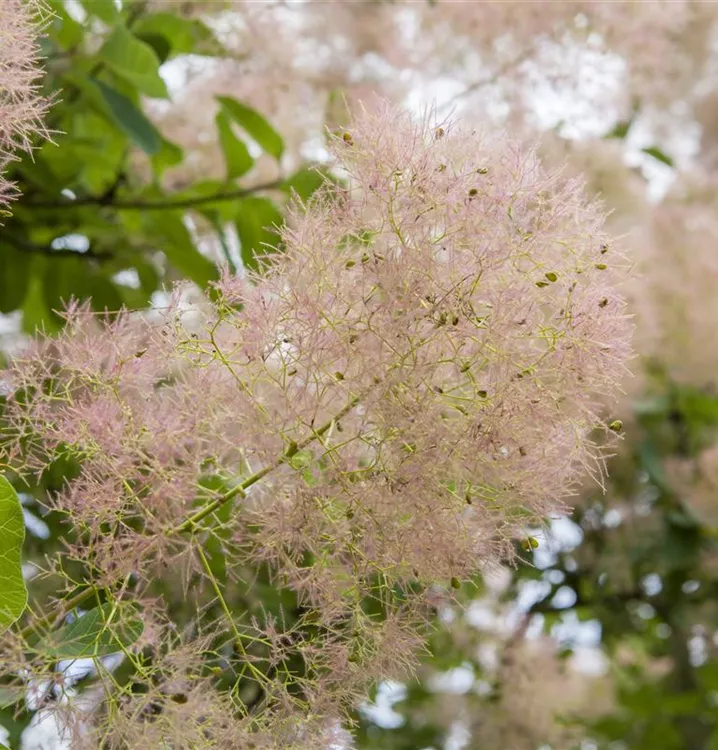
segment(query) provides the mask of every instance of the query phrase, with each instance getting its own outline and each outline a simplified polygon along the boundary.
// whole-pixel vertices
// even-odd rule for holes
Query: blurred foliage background
[[[630,290],[638,322],[636,373],[620,410],[624,438],[601,489],[590,487],[576,499],[573,515],[534,531],[518,569],[492,571],[460,589],[453,604],[438,598],[436,623],[417,679],[409,684],[381,684],[357,711],[357,748],[477,750],[718,750],[718,504],[715,303],[718,293],[713,130],[716,109],[708,79],[714,60],[709,3],[555,3],[540,22],[543,3],[362,2],[328,3],[116,2],[112,0],[50,0],[42,46],[45,94],[56,97],[46,123],[53,136],[9,168],[22,194],[0,228],[0,297],[2,357],[21,347],[23,334],[62,329],[61,309],[72,299],[88,300],[97,312],[160,305],[173,282],[187,278],[203,290],[223,272],[257,266],[257,255],[281,250],[276,239],[291,193],[306,201],[321,183],[324,159],[322,122],[339,128],[349,110],[376,91],[416,104],[438,95],[441,106],[532,138],[541,136],[546,160],[585,176],[589,191],[601,195],[613,212],[611,221],[635,256],[637,273]],[[28,563],[58,549],[61,525],[24,493]],[[261,573],[246,605],[292,618],[299,607],[286,592],[276,592]],[[39,747],[37,734],[27,734],[35,711],[29,706],[0,710],[10,747]],[[74,467],[57,461],[35,490],[36,497],[58,489]]]

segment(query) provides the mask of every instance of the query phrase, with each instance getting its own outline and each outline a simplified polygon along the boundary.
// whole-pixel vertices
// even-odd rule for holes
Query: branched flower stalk
[[[0,216],[17,194],[15,188],[3,175],[10,162],[16,158],[16,151],[29,152],[33,145],[33,140],[38,134],[47,135],[42,120],[49,105],[48,99],[39,93],[38,80],[42,73],[38,63],[39,51],[37,41],[43,9],[41,3],[30,0],[4,0],[0,9]]]
[[[8,464],[22,476],[36,476],[60,459],[74,463],[74,478],[47,502],[67,520],[66,550],[44,573],[66,596],[48,618],[48,601],[4,640],[5,679],[20,672],[40,680],[56,667],[39,645],[71,606],[116,601],[112,617],[143,620],[144,633],[124,647],[124,666],[115,672],[98,663],[84,700],[60,704],[79,748],[330,747],[339,740],[344,715],[376,680],[402,677],[414,667],[436,599],[487,567],[511,559],[526,527],[559,512],[586,472],[602,477],[602,455],[593,432],[604,426],[600,405],[616,393],[629,356],[630,324],[619,289],[627,263],[604,232],[601,206],[585,201],[579,183],[542,169],[534,150],[427,116],[419,121],[387,106],[362,116],[331,145],[345,187],[328,184],[308,206],[297,206],[283,235],[283,253],[267,258],[261,274],[224,278],[207,299],[187,308],[179,292],[166,310],[99,320],[83,308],[70,307],[65,329],[57,339],[39,339],[8,369]]]

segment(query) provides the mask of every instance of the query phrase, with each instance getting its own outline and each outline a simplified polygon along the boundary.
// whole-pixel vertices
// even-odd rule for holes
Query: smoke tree
[[[30,604],[1,637],[0,718],[12,747],[44,747],[43,727],[67,747],[526,748],[711,748],[716,740],[715,498],[714,291],[714,3],[503,2],[209,3],[51,1],[41,48],[46,58],[42,92],[60,91],[49,114],[37,88],[38,7],[10,0],[0,11],[2,117],[6,202],[14,199],[0,236],[0,309],[11,355],[2,374],[0,468],[20,496],[28,531],[22,552]],[[56,142],[43,144],[42,115]]]

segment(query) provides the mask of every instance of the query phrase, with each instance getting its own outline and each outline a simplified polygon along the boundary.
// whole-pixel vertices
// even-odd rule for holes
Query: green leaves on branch
[[[126,649],[138,640],[143,632],[144,624],[134,605],[126,603],[108,602],[95,608],[42,639],[35,648],[42,653],[53,658],[77,658],[100,657]]]
[[[0,633],[3,632],[21,616],[27,604],[27,592],[22,572],[21,553],[25,535],[25,524],[21,506],[16,492],[7,479],[0,475]]]

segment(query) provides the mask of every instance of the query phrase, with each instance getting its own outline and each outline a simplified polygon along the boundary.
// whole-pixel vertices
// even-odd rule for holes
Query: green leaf
[[[82,0],[82,4],[87,13],[95,16],[108,25],[114,24],[118,17],[118,11],[116,6],[114,0]]]
[[[221,110],[216,117],[216,123],[218,131],[220,144],[225,160],[227,171],[227,179],[230,180],[241,176],[245,174],[252,168],[254,161],[244,143],[234,135],[230,122],[226,114]]]
[[[93,81],[99,89],[111,115],[112,119],[133,142],[148,154],[153,155],[158,153],[162,146],[162,139],[158,131],[138,108],[134,104],[131,100],[100,80]]]
[[[156,177],[161,177],[165,170],[170,167],[178,165],[183,161],[184,153],[180,147],[162,137],[161,147],[159,151],[152,156],[151,161],[153,171]]]
[[[8,245],[0,245],[0,313],[10,313],[21,306],[27,290],[28,284],[29,261],[27,253],[23,253]]]
[[[327,178],[315,168],[310,168],[306,167],[299,170],[281,183],[281,189],[291,194],[296,193],[299,199],[305,202],[327,181]]]
[[[111,70],[134,85],[142,93],[152,97],[168,98],[167,88],[158,71],[160,62],[154,50],[147,44],[143,42],[123,26],[117,26],[99,52],[99,56]]]
[[[171,45],[168,39],[163,35],[151,33],[143,33],[141,34],[137,34],[138,39],[152,48],[157,56],[160,64],[164,63],[168,58],[171,52]]]
[[[0,709],[13,705],[19,702],[24,698],[27,688],[23,686],[0,686]],[[0,750],[5,746],[0,744]]]
[[[279,210],[273,202],[267,198],[252,196],[239,201],[235,224],[241,245],[241,256],[244,267],[256,271],[259,267],[258,256],[265,255],[274,249],[278,240],[277,228],[282,225],[282,216]]]
[[[642,152],[651,156],[658,161],[670,167],[674,167],[674,162],[672,158],[666,154],[659,148],[655,146],[644,148],[643,147]]]
[[[22,573],[21,555],[25,534],[25,524],[21,506],[16,491],[5,477],[0,476],[0,634],[4,631],[21,616],[27,604],[27,591]]]
[[[66,11],[62,0],[47,0],[47,5],[52,11],[52,15],[47,30],[47,34],[53,41],[57,42],[62,49],[70,49],[80,44],[84,35],[84,31],[83,26],[72,18]]]
[[[166,12],[159,12],[142,16],[133,27],[136,34],[143,37],[147,35],[164,37],[174,54],[186,54],[191,53],[200,54],[204,52],[212,54],[219,52],[219,46],[212,31],[202,22],[196,19],[186,19],[174,13]]]
[[[633,116],[631,119],[620,121],[616,124],[614,128],[605,135],[604,138],[609,139],[615,138],[616,139],[625,139],[627,136],[633,124]]]
[[[219,96],[218,100],[226,114],[245,130],[263,150],[276,158],[280,159],[284,149],[284,143],[282,138],[266,119],[255,110],[230,97]]]
[[[120,651],[136,642],[143,633],[144,624],[134,605],[125,603],[107,602],[90,611],[41,640],[35,647],[40,653],[53,658],[99,657]]]
[[[145,218],[150,232],[154,237],[163,240],[157,249],[162,250],[172,265],[203,289],[212,281],[218,279],[218,271],[213,262],[200,253],[182,219],[182,212],[175,210],[169,210],[153,213]]]

